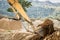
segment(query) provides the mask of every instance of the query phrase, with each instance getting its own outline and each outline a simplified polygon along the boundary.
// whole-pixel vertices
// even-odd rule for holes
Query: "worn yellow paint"
[[[12,5],[11,6],[15,8],[22,16],[24,18],[28,21],[31,22],[31,21],[24,10],[21,5],[18,1],[19,0],[7,0],[9,4],[10,2]]]
[[[14,18],[18,19],[20,18],[20,17],[14,8],[11,6],[12,9],[15,14],[16,17]]]

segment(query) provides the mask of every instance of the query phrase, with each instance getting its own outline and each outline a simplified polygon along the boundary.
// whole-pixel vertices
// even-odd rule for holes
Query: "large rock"
[[[11,30],[15,30],[23,28],[22,27],[22,25],[20,21],[18,21],[6,18],[2,18],[1,20],[0,18],[0,29]]]
[[[0,32],[0,40],[39,40],[40,39],[39,35],[28,32],[21,32],[17,31],[17,33],[14,29],[15,32],[11,31],[10,32],[8,31]]]
[[[60,31],[57,31],[53,33],[52,34],[47,36],[47,37],[44,38],[44,40],[60,40]]]

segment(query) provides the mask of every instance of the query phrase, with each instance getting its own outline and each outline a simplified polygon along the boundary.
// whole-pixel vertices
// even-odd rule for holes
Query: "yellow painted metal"
[[[22,5],[17,1],[19,0],[7,0],[10,5],[14,8],[13,11],[15,9],[21,14],[24,19],[25,17],[25,21],[26,19],[30,24],[32,27],[34,31],[35,29],[34,27],[33,24],[30,19],[27,15],[23,8],[22,9]]]
[[[31,22],[30,18],[29,18],[24,10],[21,5],[18,1],[19,0],[7,0],[9,4],[10,2],[11,6],[15,8],[22,16],[24,18],[29,22]]]
[[[16,16],[15,18],[17,19],[21,18],[20,17],[14,8],[11,6],[12,9]]]

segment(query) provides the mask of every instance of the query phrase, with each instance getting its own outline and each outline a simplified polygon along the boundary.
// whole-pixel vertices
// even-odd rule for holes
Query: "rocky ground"
[[[12,20],[8,20],[8,19],[5,20],[5,19],[2,19],[0,20],[0,23],[4,22],[6,24],[6,26],[5,26],[6,28],[4,29],[2,28],[2,26],[1,26],[1,28],[0,28],[0,40],[60,40],[60,28],[59,28],[59,23],[60,23],[60,21],[57,21],[57,24],[56,21],[54,21],[55,24],[54,25],[55,27],[54,27],[56,31],[54,32],[50,35],[45,36],[45,38],[41,38],[42,37],[36,34],[30,32],[28,32],[24,30],[24,31],[23,30],[21,31],[21,30],[5,30],[7,27],[10,27],[11,22],[17,22],[13,20],[13,21]],[[35,26],[37,26],[37,24],[42,23],[40,20],[33,22],[34,23],[36,22]],[[17,21],[18,24],[16,24],[17,26],[20,26],[18,24],[20,24],[19,21]],[[14,24],[14,25],[11,26],[12,27],[12,26],[15,26],[14,29],[16,27],[14,23],[12,23],[12,24]],[[9,24],[9,26],[7,26],[7,23]],[[6,20],[8,20],[7,23],[6,23]],[[56,26],[58,26],[57,28]],[[19,29],[19,27],[17,29]],[[4,20],[4,21],[1,20]],[[2,22],[1,21],[2,21]],[[40,21],[40,22],[39,22]],[[9,22],[10,22],[10,23]],[[38,23],[39,22],[39,23]],[[2,25],[2,24],[1,24]],[[4,27],[4,26],[3,26]],[[6,27],[7,26],[7,27]]]
[[[55,32],[50,35],[44,38],[46,39],[43,40],[60,40],[60,31],[57,31]]]
[[[15,31],[4,31],[0,32],[0,40],[41,40],[40,36],[38,35],[27,32],[21,32],[17,31],[13,30]],[[60,31],[55,31],[55,32],[50,35],[49,35],[42,39],[43,40],[60,40]]]

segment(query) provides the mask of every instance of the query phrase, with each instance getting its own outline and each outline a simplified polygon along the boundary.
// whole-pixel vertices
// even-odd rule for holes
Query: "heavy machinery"
[[[33,32],[27,29],[27,31],[31,32],[35,34],[35,33],[41,36],[41,34],[44,36],[44,34],[46,32],[46,35],[47,35],[47,33],[49,33],[52,32],[52,29],[49,29],[53,27],[53,22],[51,20],[47,19],[46,22],[43,23],[41,26],[43,26],[41,27],[42,28],[36,31],[35,27],[33,25],[32,21],[30,19],[27,15],[23,8],[22,8],[22,5],[18,2],[18,0],[7,0],[14,12],[17,14],[17,17],[19,19],[19,15],[15,12],[18,11],[19,14],[22,15],[22,16],[24,19],[27,20],[28,23],[31,25],[32,28],[33,28]],[[52,23],[52,24],[49,24],[49,23]],[[41,33],[40,31],[42,31]],[[52,25],[52,26],[51,26]],[[38,28],[38,27],[37,27]],[[54,30],[54,29],[53,29]],[[48,31],[47,31],[48,30]],[[42,34],[43,33],[43,34]]]
[[[32,22],[29,17],[28,17],[26,13],[22,7],[22,5],[17,1],[19,0],[7,0],[12,9],[16,15],[18,19],[20,18],[18,14],[19,13],[28,23],[32,26],[32,27],[34,31],[34,27]],[[18,10],[18,13],[17,12]]]
[[[27,20],[27,21],[31,22],[31,21],[24,10],[21,5],[18,1],[19,0],[7,0],[14,12],[16,13],[16,9],[20,14],[21,15],[23,15],[21,16]],[[17,15],[18,20],[19,18],[18,13]]]

